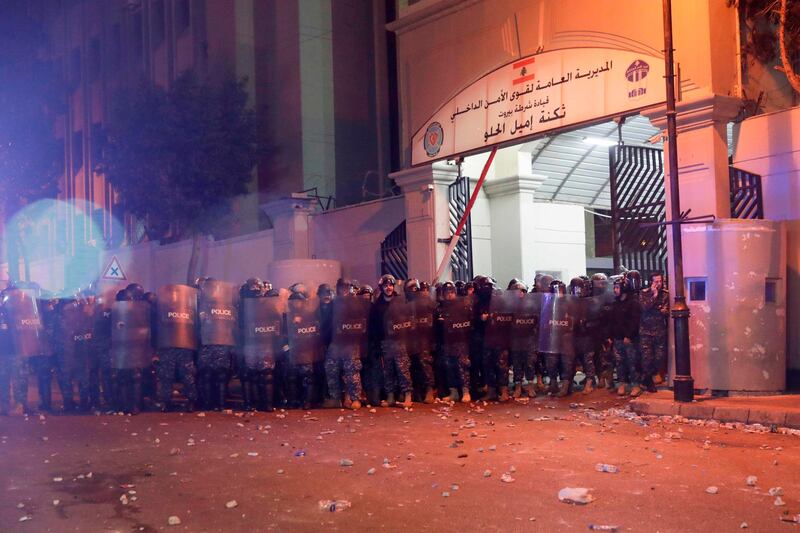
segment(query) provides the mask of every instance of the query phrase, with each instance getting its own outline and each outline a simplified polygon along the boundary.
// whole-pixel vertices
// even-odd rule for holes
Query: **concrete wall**
[[[312,215],[309,222],[311,237],[311,258],[339,260],[342,264],[343,275],[374,286],[380,276],[380,242],[405,219],[404,197],[398,196],[332,210]]]
[[[754,117],[741,122],[733,166],[761,175],[765,215],[767,219],[785,221],[787,233],[787,323],[788,365],[790,369],[800,370],[800,296],[800,204],[797,200],[800,196],[800,106],[788,110]]]

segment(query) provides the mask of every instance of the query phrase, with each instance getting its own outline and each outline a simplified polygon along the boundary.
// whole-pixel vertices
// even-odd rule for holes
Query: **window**
[[[80,131],[73,132],[72,145],[72,168],[73,174],[77,173],[83,166],[83,133],[81,129]]]
[[[89,77],[90,81],[94,81],[98,79],[100,75],[102,65],[101,46],[99,38],[96,37],[91,40],[89,50]]]
[[[778,295],[778,279],[773,279],[767,278],[765,281],[765,303],[777,303]]]
[[[152,5],[151,17],[152,33],[152,46],[155,48],[159,46],[163,43],[165,35],[165,8],[163,0],[155,0]]]
[[[706,301],[706,279],[687,279],[689,300],[694,302],[699,301]]]
[[[176,34],[180,34],[187,29],[188,29],[191,23],[191,13],[190,0],[176,0],[175,7],[175,18]]]

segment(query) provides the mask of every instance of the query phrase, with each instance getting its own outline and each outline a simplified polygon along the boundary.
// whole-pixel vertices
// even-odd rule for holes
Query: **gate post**
[[[408,276],[430,281],[434,278],[439,261],[443,258],[447,245],[438,241],[439,237],[443,239],[449,237],[449,214],[448,187],[458,176],[457,167],[442,161],[399,171],[388,175],[404,190],[408,259]]]

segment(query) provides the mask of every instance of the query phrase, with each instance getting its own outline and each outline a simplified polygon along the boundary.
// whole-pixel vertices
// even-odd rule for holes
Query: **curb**
[[[672,416],[678,415],[692,419],[715,420],[722,422],[736,422],[750,424],[774,425],[796,429],[800,429],[800,409],[790,411],[778,409],[771,409],[762,407],[754,408],[710,405],[703,402],[683,403],[655,399],[651,400],[643,399],[637,399],[630,402],[630,408],[639,415]]]

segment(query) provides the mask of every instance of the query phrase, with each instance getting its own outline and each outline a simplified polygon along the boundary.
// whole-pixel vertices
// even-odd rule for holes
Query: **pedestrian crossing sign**
[[[123,270],[119,261],[116,256],[113,256],[110,262],[104,271],[103,279],[116,280],[120,281],[127,280],[127,278]]]

